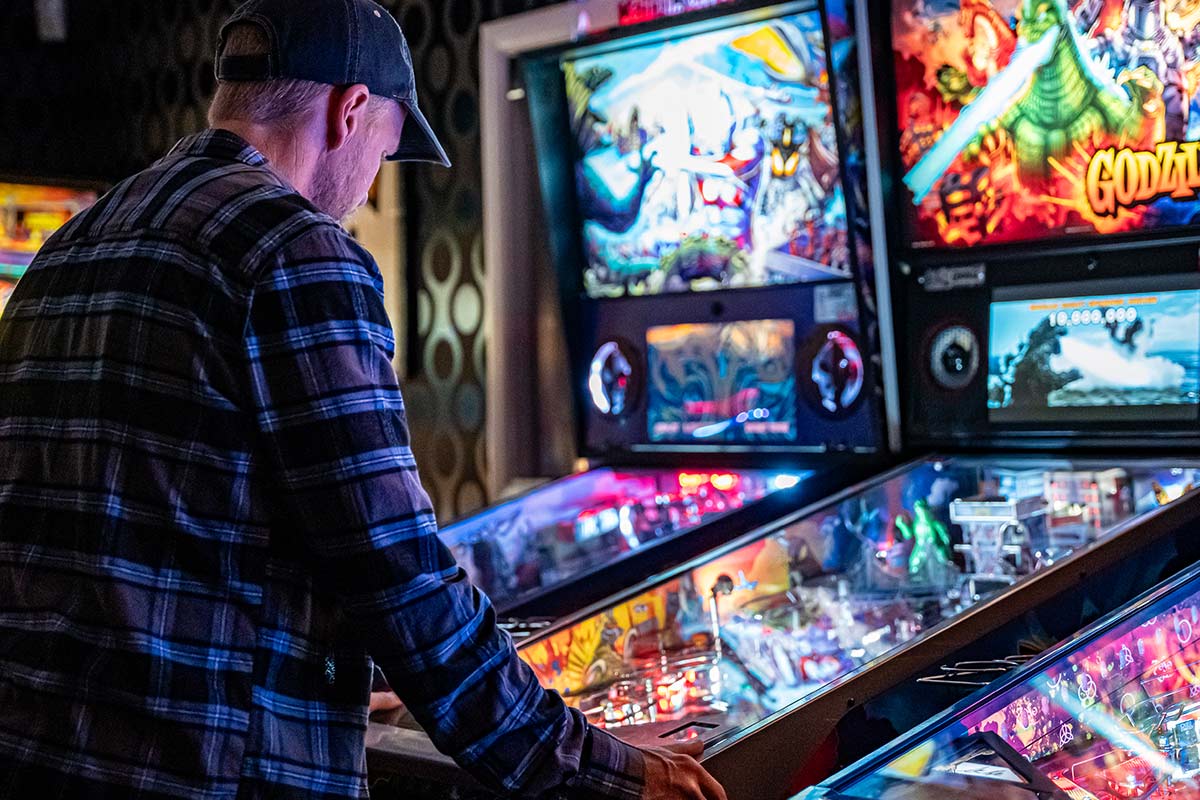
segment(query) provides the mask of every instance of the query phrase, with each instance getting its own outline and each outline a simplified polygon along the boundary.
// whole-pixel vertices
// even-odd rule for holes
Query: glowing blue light
[[[785,474],[776,475],[773,483],[776,490],[784,490],[793,488],[801,483],[801,476],[793,474]]]

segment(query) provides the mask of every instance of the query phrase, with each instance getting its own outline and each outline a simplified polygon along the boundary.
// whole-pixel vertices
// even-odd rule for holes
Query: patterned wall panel
[[[477,34],[483,21],[549,4],[535,0],[384,0],[406,31],[414,56],[422,102],[456,166],[451,170],[422,166],[408,168],[404,180],[409,242],[408,286],[415,308],[410,367],[404,386],[418,459],[440,518],[447,521],[487,502],[485,497],[483,284]],[[61,43],[39,42],[33,0],[2,0],[0,10],[0,174],[116,180],[150,163],[182,136],[203,127],[205,111],[213,90],[212,51],[220,21],[237,5],[234,0],[68,0],[67,39]]]

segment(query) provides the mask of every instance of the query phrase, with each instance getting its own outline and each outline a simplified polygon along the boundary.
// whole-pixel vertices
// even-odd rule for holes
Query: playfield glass
[[[901,185],[912,248],[958,247],[1039,240],[1049,237],[1141,232],[1194,224],[1200,220],[1198,145],[1200,138],[1200,2],[1185,0],[903,0],[891,4]]]
[[[963,458],[918,461],[848,494],[837,502],[697,559],[666,579],[651,582],[522,645],[518,651],[546,686],[557,690],[595,724],[612,727],[668,722],[682,725],[717,716],[736,730],[800,703],[834,679],[873,661],[985,598],[1007,589],[1028,575],[1109,534],[1118,525],[1181,495],[1196,479],[1196,469],[1139,463],[979,459]]]
[[[1014,422],[1153,418],[1158,419],[1197,419],[1200,400],[1200,290],[1188,290],[1002,300],[999,291],[991,307],[989,342],[989,416],[995,422]]]
[[[792,488],[811,473],[758,470],[688,470],[600,468],[564,478],[445,527],[440,536],[475,583],[501,611],[542,590],[578,578],[593,569],[665,541],[779,491]]]
[[[668,40],[619,42],[571,54],[562,62],[575,155],[575,180],[586,262],[585,287],[592,297],[773,285],[849,276],[850,262],[845,204],[821,19],[816,10],[750,23],[677,31]]]
[[[1194,568],[1094,627],[1089,634],[1069,642],[976,701],[931,723],[923,732],[871,759],[869,768],[849,771],[822,797],[933,800],[973,797],[1072,800],[1193,800],[1200,797],[1200,572]]]

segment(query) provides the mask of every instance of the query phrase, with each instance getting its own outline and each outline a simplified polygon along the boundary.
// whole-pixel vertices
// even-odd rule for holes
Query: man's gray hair
[[[219,81],[208,114],[209,125],[214,125],[222,121],[234,121],[256,123],[270,123],[289,118],[306,111],[330,91],[330,86],[312,81],[289,79],[277,79],[266,81]],[[222,55],[262,55],[269,52],[270,45],[266,35],[258,25],[251,23],[233,25],[227,32]]]

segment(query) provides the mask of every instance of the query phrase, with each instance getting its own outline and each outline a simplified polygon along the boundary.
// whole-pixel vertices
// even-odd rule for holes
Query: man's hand
[[[696,759],[703,751],[703,744],[699,739],[668,748],[652,748],[644,750],[645,764],[643,800],[727,800],[726,793],[717,781],[707,773]]]
[[[382,711],[393,710],[403,705],[401,699],[391,691],[373,691],[370,693],[369,708],[369,713],[374,713],[378,711]]]

